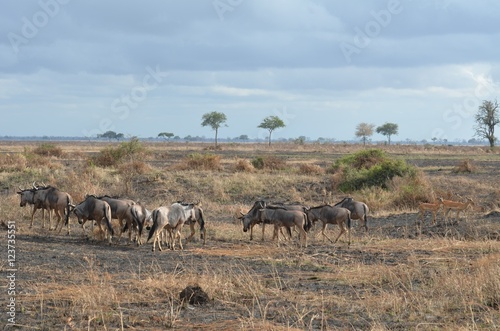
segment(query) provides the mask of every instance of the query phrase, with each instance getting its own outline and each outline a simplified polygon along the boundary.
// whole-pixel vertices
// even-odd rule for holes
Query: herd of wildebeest
[[[112,218],[119,221],[119,242],[123,233],[128,231],[129,241],[141,245],[143,228],[149,230],[147,242],[153,239],[153,252],[157,246],[161,252],[163,242],[169,249],[175,249],[176,243],[183,249],[181,232],[183,225],[190,225],[191,232],[186,241],[190,242],[195,234],[195,225],[200,224],[200,238],[205,245],[206,235],[204,213],[200,203],[189,203],[178,201],[169,206],[162,206],[150,211],[141,204],[129,199],[106,196],[86,195],[83,201],[75,205],[70,195],[50,185],[38,185],[35,181],[30,188],[23,189],[19,188],[20,206],[33,205],[30,227],[33,226],[35,211],[42,209],[42,227],[46,226],[44,211],[49,213],[49,230],[51,230],[51,211],[58,217],[54,230],[61,232],[64,224],[70,234],[70,215],[74,213],[82,227],[85,236],[85,221],[91,221],[93,234],[94,223],[98,225],[101,239],[106,238],[111,245],[115,232],[111,224]],[[252,229],[257,223],[262,225],[262,240],[264,240],[265,225],[269,224],[274,226],[273,239],[279,242],[283,227],[291,239],[293,229],[299,233],[299,245],[307,247],[307,234],[317,220],[322,222],[321,232],[323,237],[334,243],[344,234],[348,234],[348,246],[351,241],[350,234],[351,220],[360,220],[363,227],[367,230],[367,216],[370,208],[364,203],[347,196],[334,205],[324,204],[314,207],[309,207],[299,204],[269,203],[263,200],[257,200],[246,214],[241,212],[238,216],[242,223],[244,232],[250,231],[250,240],[254,239]],[[459,213],[474,203],[470,198],[464,203],[439,198],[435,203],[421,203],[418,210],[423,221],[425,211],[432,211],[434,224],[436,220],[436,213],[443,207],[445,222],[450,211],[454,210],[458,219]],[[325,232],[327,224],[337,224],[341,230],[333,242]]]

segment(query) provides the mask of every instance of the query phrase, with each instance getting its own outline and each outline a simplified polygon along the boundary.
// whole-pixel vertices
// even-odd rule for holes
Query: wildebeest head
[[[259,218],[259,210],[265,208],[266,206],[266,202],[262,200],[257,200],[247,214],[244,214],[240,212],[241,216],[237,218],[242,221],[243,225],[243,232],[247,232],[250,227],[251,227],[252,223],[258,222]]]
[[[20,195],[20,207],[23,207],[27,204],[34,204],[34,198],[35,190],[31,188],[32,189],[21,189],[19,186],[19,191],[16,193]]]

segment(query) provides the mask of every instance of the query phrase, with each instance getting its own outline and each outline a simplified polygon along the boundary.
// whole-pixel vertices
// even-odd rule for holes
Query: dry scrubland
[[[311,206],[338,201],[347,194],[338,191],[340,173],[332,171],[333,161],[363,149],[356,145],[282,145],[228,144],[214,152],[208,144],[178,143],[125,144],[125,156],[115,154],[120,143],[45,143],[0,143],[1,222],[16,221],[16,321],[19,325],[7,329],[46,330],[161,330],[166,328],[212,330],[491,330],[500,328],[500,215],[497,211],[500,194],[500,153],[477,147],[418,146],[374,146],[385,151],[391,158],[404,160],[419,169],[412,180],[397,178],[386,183],[386,189],[370,188],[350,193],[356,198],[365,201],[371,208],[368,234],[355,227],[352,232],[354,241],[349,248],[343,238],[335,245],[321,240],[317,225],[308,238],[309,248],[299,248],[296,242],[272,243],[270,228],[263,243],[258,228],[253,242],[233,215],[241,211],[246,212],[256,199],[302,203]],[[25,188],[35,181],[53,185],[71,194],[77,203],[88,193],[116,195],[141,201],[150,209],[179,200],[202,201],[207,220],[207,245],[197,241],[185,245],[185,251],[151,252],[151,244],[139,247],[123,242],[109,246],[104,242],[84,238],[73,217],[70,236],[41,228],[40,215],[36,214],[35,227],[29,228],[29,208],[19,208],[18,186]],[[477,204],[458,221],[443,225],[441,213],[435,226],[430,225],[429,214],[420,234],[415,225],[418,202],[442,196],[460,199],[456,194],[472,197]],[[182,307],[178,294],[188,285],[199,285],[211,298],[206,304]],[[1,269],[5,275],[7,268],[7,231],[3,228]],[[1,323],[7,323],[7,315],[2,312]],[[329,226],[328,231],[338,232],[337,228]]]

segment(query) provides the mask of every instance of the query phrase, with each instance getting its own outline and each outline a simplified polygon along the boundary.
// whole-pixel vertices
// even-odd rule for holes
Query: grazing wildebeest
[[[287,210],[279,207],[275,207],[271,208],[266,207],[258,210],[258,215],[262,223],[266,221],[274,225],[274,232],[273,239],[277,238],[279,243],[278,232],[280,227],[286,227],[289,234],[291,231],[291,227],[296,226],[299,232],[299,241],[302,247],[302,241],[304,242],[304,246],[307,247],[307,234],[304,228],[307,222],[307,215],[303,211],[297,210]]]
[[[34,215],[37,210],[40,209],[42,210],[42,228],[46,227],[45,226],[45,208],[42,201],[34,201],[35,193],[36,189],[37,191],[37,186],[33,182],[32,188],[24,189],[19,188],[18,194],[20,195],[20,207],[24,207],[27,204],[32,205],[33,207],[31,215],[30,229],[33,225],[34,219]],[[49,208],[48,210],[49,214],[50,212]]]
[[[365,203],[355,200],[351,197],[347,197],[338,202],[334,206],[342,207],[348,209],[351,213],[351,220],[357,219],[361,220],[366,231],[368,231],[367,222],[367,215],[369,211],[368,207]]]
[[[241,213],[241,216],[238,218],[242,221],[243,225],[243,232],[247,232],[250,228],[250,240],[253,240],[253,228],[256,224],[260,224],[261,222],[258,212],[260,208],[261,209],[266,207],[266,202],[262,200],[257,200],[259,201],[254,202],[254,204],[249,211],[245,214]],[[263,226],[262,231],[262,240],[264,240],[264,232],[265,228]]]
[[[118,237],[118,242],[120,241],[122,236],[124,227],[123,220],[127,223],[127,227],[131,230],[134,222],[133,216],[131,212],[130,207],[136,204],[136,202],[132,200],[115,197],[111,197],[107,195],[95,197],[101,200],[105,201],[110,205],[112,217],[113,219],[117,219],[119,221],[120,229],[120,233]],[[142,233],[142,227],[138,230]],[[128,235],[131,235],[130,231]]]
[[[171,250],[175,250],[175,240],[178,239],[180,249],[183,250],[182,241],[182,236],[181,232],[183,224],[185,223],[187,219],[194,217],[194,211],[193,207],[184,208],[181,204],[175,203],[168,207],[162,206],[152,211],[152,215],[153,225],[149,232],[147,242],[154,236],[152,251],[155,251],[156,243],[157,241],[160,252],[162,250],[160,236],[164,229],[168,231],[170,246]]]
[[[204,213],[200,202],[194,203],[185,203],[181,201],[177,201],[186,209],[194,208],[194,214],[193,218],[188,219],[185,224],[190,224],[190,232],[191,230],[190,236],[186,239],[186,243],[187,242],[191,241],[195,234],[195,225],[197,222],[200,226],[200,239],[202,239],[205,246],[206,242],[206,235],[205,222]]]
[[[292,210],[301,211],[307,214],[306,211],[310,208],[308,207],[298,203],[288,204],[283,203],[279,202],[280,203],[274,203],[268,204],[267,203],[266,208],[279,208],[287,210]],[[307,218],[306,222],[304,226],[304,230],[307,232],[311,229],[312,225],[311,221]],[[291,229],[287,228],[288,233],[290,238],[291,238]],[[263,227],[265,223],[264,221],[263,225]]]
[[[351,213],[348,209],[341,207],[335,207],[328,205],[321,205],[323,206],[312,207],[307,210],[306,213],[310,221],[314,223],[319,220],[323,223],[321,232],[323,236],[323,242],[325,237],[331,242],[335,244],[343,233],[348,232],[349,236],[348,241],[349,246],[350,244]],[[340,232],[334,242],[325,234],[325,231],[327,224],[339,224]],[[346,231],[345,225],[347,224],[348,229]]]
[[[98,199],[92,195],[87,195],[85,200],[74,206],[72,210],[78,219],[78,223],[82,225],[83,233],[85,236],[85,229],[84,225],[87,220],[96,221],[101,232],[107,235],[109,244],[111,244],[114,233],[113,229],[111,225],[111,207],[106,201]],[[104,231],[101,225],[103,219],[105,220],[107,231]],[[93,221],[92,224],[92,231],[93,229]]]
[[[134,230],[136,233],[136,242],[138,246],[142,244],[142,232],[146,224],[152,217],[152,213],[147,209],[140,203],[137,203],[129,207],[129,212],[132,216],[133,224],[127,223],[124,228],[123,233],[127,227],[129,231],[129,242],[132,242],[131,233]]]

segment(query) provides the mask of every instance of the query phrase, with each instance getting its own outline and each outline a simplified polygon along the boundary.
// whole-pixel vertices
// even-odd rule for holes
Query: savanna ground
[[[311,206],[338,201],[347,194],[338,191],[336,175],[328,171],[334,160],[364,148],[357,145],[285,145],[225,144],[219,151],[207,150],[209,144],[153,143],[143,145],[140,155],[107,167],[96,165],[96,155],[118,143],[55,143],[57,155],[45,156],[35,153],[41,143],[12,142],[0,144],[0,219],[4,225],[15,223],[15,295],[9,295],[6,277],[10,274],[7,253],[7,229],[3,226],[1,267],[3,278],[1,324],[8,324],[8,299],[15,297],[15,325],[5,326],[9,330],[162,330],[169,328],[188,330],[492,330],[500,328],[500,214],[500,160],[499,153],[478,147],[420,146],[377,146],[395,158],[401,158],[420,169],[419,179],[426,189],[427,201],[442,196],[459,200],[467,196],[474,198],[475,205],[457,220],[444,225],[440,212],[437,225],[432,225],[428,214],[420,232],[416,226],[418,201],[405,191],[404,183],[393,179],[386,189],[368,189],[351,193],[355,198],[366,202],[371,208],[367,234],[355,222],[350,247],[345,236],[335,244],[321,240],[318,224],[308,236],[308,248],[300,248],[296,240],[281,242],[280,246],[271,241],[271,228],[267,227],[265,242],[260,240],[260,227],[255,227],[253,242],[235,217],[240,211],[246,212],[257,199],[301,203]],[[142,246],[128,245],[125,239],[110,246],[103,241],[84,237],[73,216],[70,236],[41,228],[41,214],[36,214],[34,228],[29,228],[30,208],[19,208],[18,187],[28,188],[35,181],[53,185],[71,194],[75,202],[82,201],[85,194],[108,194],[131,198],[144,204],[149,210],[180,200],[202,202],[206,217],[207,237],[206,246],[199,240],[185,244],[184,251],[151,252],[151,243]],[[178,295],[185,287],[198,285],[208,296],[210,301],[200,305],[182,305]],[[255,169],[250,161],[263,160],[269,163],[264,169]],[[332,238],[339,229],[330,225],[327,230]]]

